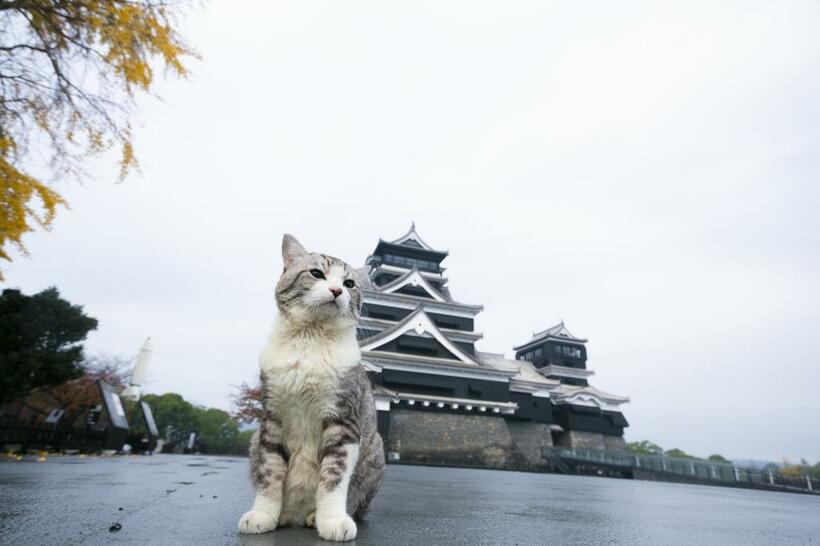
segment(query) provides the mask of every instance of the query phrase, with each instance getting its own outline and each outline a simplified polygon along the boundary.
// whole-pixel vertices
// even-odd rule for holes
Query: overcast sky
[[[143,174],[116,185],[114,165],[95,164],[85,185],[61,184],[72,210],[61,212],[52,232],[27,237],[31,257],[7,266],[7,284],[32,292],[54,285],[101,322],[88,341],[89,352],[133,355],[148,334],[155,345],[150,392],[178,391],[191,401],[227,409],[233,386],[256,378],[258,356],[274,313],[273,286],[281,270],[280,241],[284,231],[297,235],[306,247],[361,264],[380,238],[399,238],[413,219],[428,244],[451,251],[445,263],[455,299],[486,305],[477,325],[485,335],[478,348],[512,356],[511,347],[563,319],[574,334],[586,337],[595,387],[629,397],[627,440],[645,439],[701,455],[820,460],[820,343],[816,340],[820,326],[820,4],[813,2],[594,3],[558,2],[379,2],[208,2],[186,20],[183,30],[202,55],[189,81],[170,81],[159,88],[165,102],[145,101],[139,116],[138,146]]]

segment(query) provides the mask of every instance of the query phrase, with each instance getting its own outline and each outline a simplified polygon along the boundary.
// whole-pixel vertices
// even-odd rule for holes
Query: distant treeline
[[[719,454],[714,454],[709,456],[704,459],[687,453],[680,449],[676,448],[665,450],[659,445],[647,440],[643,440],[638,442],[628,442],[626,445],[626,451],[640,455],[651,455],[704,460],[719,462],[731,463],[731,461]],[[793,463],[784,457],[781,464],[774,463],[770,463],[763,468],[765,470],[773,470],[785,475],[802,476],[808,475],[813,476],[820,477],[820,460],[812,466],[807,460],[803,459],[798,463]]]
[[[148,394],[142,397],[151,407],[161,437],[165,436],[168,426],[181,430],[197,432],[199,445],[203,453],[233,455],[247,455],[250,440],[253,430],[241,431],[239,421],[223,410],[194,405],[184,400],[179,393],[166,393],[161,395]]]

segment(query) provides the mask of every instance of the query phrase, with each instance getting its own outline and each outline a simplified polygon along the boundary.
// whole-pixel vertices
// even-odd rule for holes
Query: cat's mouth
[[[337,309],[338,310],[342,309],[342,308],[339,304],[339,300],[337,299],[332,299],[334,300],[329,300],[322,303],[322,307],[328,306],[326,307],[328,308],[332,307]]]

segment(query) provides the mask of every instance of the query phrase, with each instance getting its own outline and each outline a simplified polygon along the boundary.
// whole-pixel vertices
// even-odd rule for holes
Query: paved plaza
[[[715,487],[574,476],[412,466],[389,466],[384,486],[374,502],[368,521],[360,526],[358,539],[352,544],[392,545],[466,544],[820,544],[820,497],[814,496]],[[289,545],[324,544],[311,529],[282,529],[262,536],[242,536],[235,533],[238,518],[251,504],[253,494],[248,475],[248,459],[239,458],[161,455],[149,457],[49,457],[41,463],[33,457],[0,461],[0,541],[4,544],[198,544]],[[117,532],[109,530],[115,522],[122,526]]]

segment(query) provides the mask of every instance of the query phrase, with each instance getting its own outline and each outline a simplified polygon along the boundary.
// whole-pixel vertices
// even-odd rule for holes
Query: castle
[[[453,299],[441,264],[448,254],[425,243],[413,225],[405,235],[393,241],[380,240],[366,262],[373,288],[365,291],[363,312],[358,331],[364,363],[374,387],[380,429],[388,452],[406,462],[509,468],[536,467],[543,463],[542,454],[544,446],[580,447],[619,452],[624,446],[623,432],[628,423],[619,409],[629,398],[604,392],[588,384],[594,372],[587,368],[587,340],[573,335],[562,322],[537,333],[514,349],[516,360],[508,360],[504,355],[480,351],[474,346],[483,335],[475,330],[475,318],[483,309],[482,305],[462,303]]]

